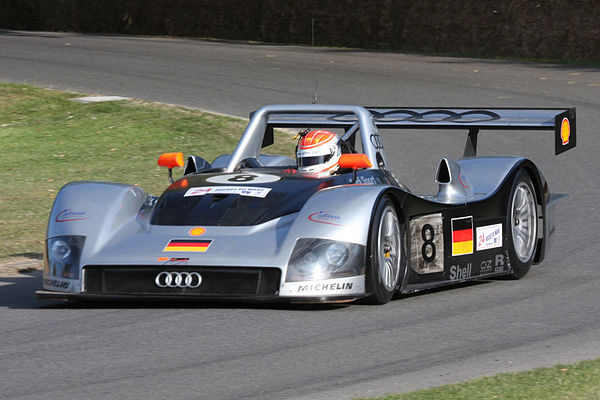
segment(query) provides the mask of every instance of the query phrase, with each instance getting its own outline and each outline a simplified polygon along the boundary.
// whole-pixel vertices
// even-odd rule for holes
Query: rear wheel
[[[365,301],[371,304],[385,304],[391,299],[403,275],[404,259],[403,241],[404,235],[404,224],[400,224],[394,205],[388,197],[383,197],[377,207],[371,229],[370,236],[369,261],[367,271],[367,282],[372,294]]]
[[[531,266],[535,253],[538,234],[537,229],[538,225],[537,204],[535,190],[530,177],[526,171],[522,170],[516,175],[512,188],[507,213],[507,223],[509,244],[510,260],[512,268],[512,277],[517,279],[525,276],[528,272]]]

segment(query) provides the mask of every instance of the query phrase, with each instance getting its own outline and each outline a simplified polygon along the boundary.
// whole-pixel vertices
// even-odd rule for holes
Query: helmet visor
[[[301,167],[305,167],[312,166],[325,163],[329,161],[332,157],[334,155],[330,154],[325,155],[316,156],[308,157],[302,157],[298,158],[298,166]]]

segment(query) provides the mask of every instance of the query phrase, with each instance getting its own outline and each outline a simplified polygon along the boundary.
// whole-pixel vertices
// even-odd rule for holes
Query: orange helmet
[[[339,167],[338,161],[341,155],[341,149],[338,138],[334,133],[324,130],[316,130],[309,132],[301,138],[298,144],[296,155],[297,156],[298,170],[301,172],[307,172],[319,174],[333,174]]]

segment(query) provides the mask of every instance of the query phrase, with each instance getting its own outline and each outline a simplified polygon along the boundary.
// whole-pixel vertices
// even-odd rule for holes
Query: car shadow
[[[489,278],[459,283],[445,286],[441,286],[433,288],[425,289],[415,292],[410,293],[396,294],[392,299],[392,301],[416,297],[433,293],[444,292],[463,288],[482,285],[484,284],[493,282],[497,280],[500,280],[504,277],[496,277],[492,278]]]
[[[306,304],[292,303],[254,303],[239,301],[181,300],[169,300],[165,301],[149,300],[126,300],[92,301],[42,300],[37,298],[35,294],[36,290],[42,289],[42,271],[37,270],[29,273],[22,273],[11,276],[0,276],[0,307],[5,307],[13,309],[253,309],[303,311],[330,311],[365,305],[362,301],[346,303]],[[393,297],[392,302],[428,294],[464,288],[492,282],[501,278],[482,280],[461,283],[449,286],[440,287],[407,294],[398,294]]]
[[[38,308],[57,309],[55,308],[66,309],[200,309],[224,309],[241,309],[302,311],[327,311],[341,309],[348,307],[348,304],[301,304],[279,303],[250,303],[239,301],[221,301],[191,300],[169,301],[147,300],[111,301],[63,301],[59,303],[40,307]]]
[[[35,291],[42,288],[42,270],[36,270],[31,272],[17,273],[7,276],[0,276],[0,307],[4,307],[20,309],[33,309],[42,307],[49,304],[35,297]]]
[[[41,300],[36,297],[35,291],[42,289],[42,271],[37,270],[29,273],[21,273],[9,276],[0,276],[0,307],[5,307],[13,309],[164,309],[192,309],[264,309],[298,311],[325,311],[345,308],[353,303],[331,304],[306,304],[284,303],[251,303],[239,301],[218,301],[170,300],[166,301],[148,300],[134,300],[122,301],[118,300],[100,301],[93,301]]]

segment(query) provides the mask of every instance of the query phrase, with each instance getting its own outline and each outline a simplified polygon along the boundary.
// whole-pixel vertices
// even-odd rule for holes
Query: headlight
[[[71,279],[79,279],[79,262],[82,248],[85,240],[85,236],[58,236],[47,240],[47,273],[52,276]]]
[[[326,255],[327,260],[332,267],[336,268],[340,268],[345,264],[349,257],[349,250],[346,244],[336,243],[327,244]]]
[[[51,246],[50,252],[51,252],[50,258],[59,261],[63,263],[68,263],[69,259],[72,254],[72,251],[68,244],[65,240],[59,238],[54,240]]]
[[[286,278],[286,282],[301,281],[306,281],[327,279],[362,275],[365,271],[365,255],[364,246],[352,243],[342,242],[324,239],[299,239],[296,244],[289,261]]]

